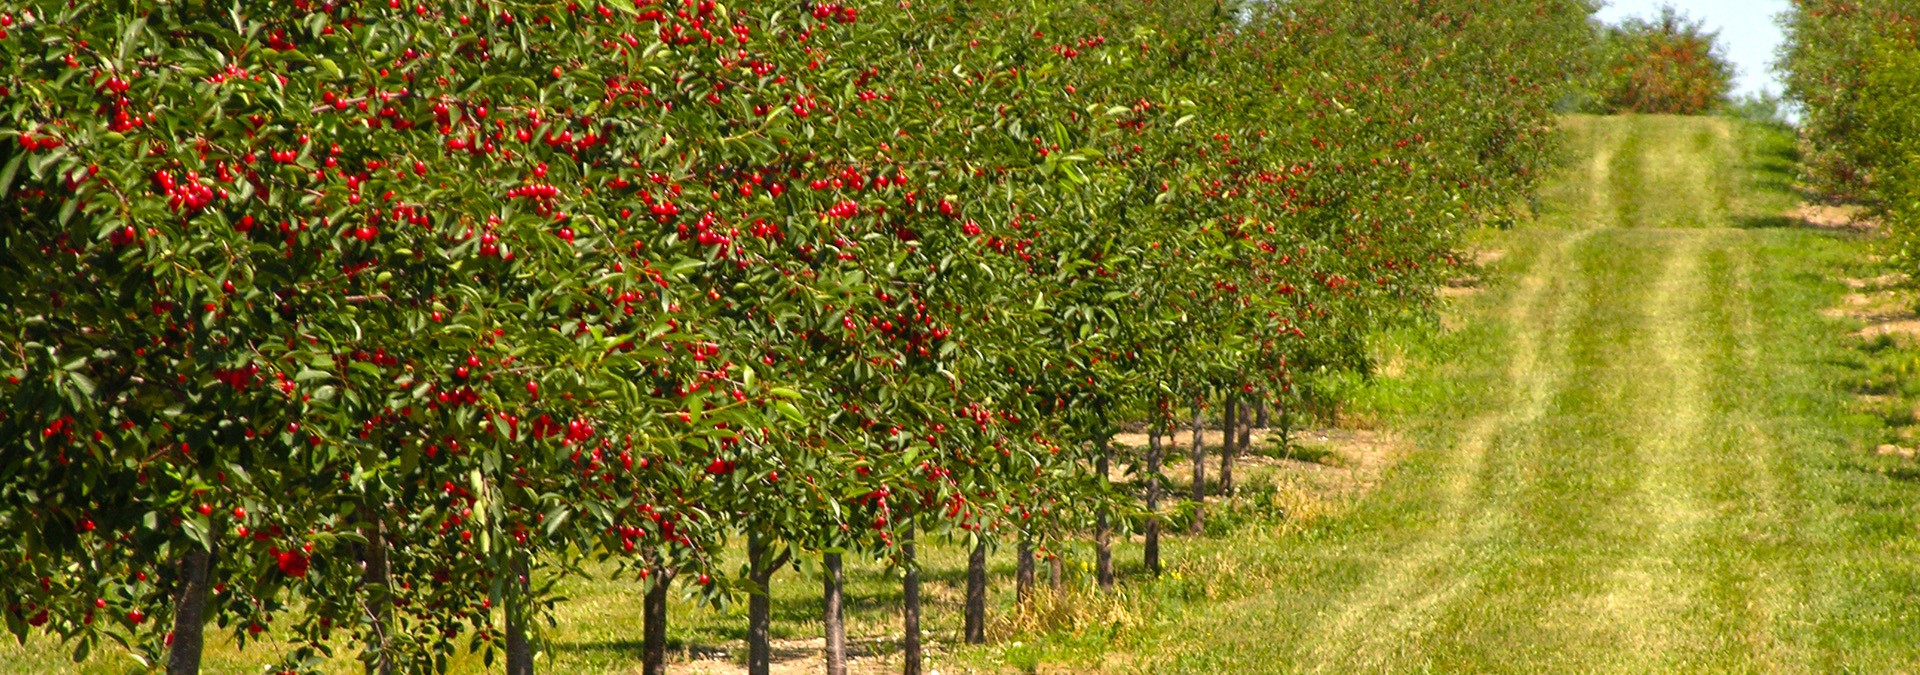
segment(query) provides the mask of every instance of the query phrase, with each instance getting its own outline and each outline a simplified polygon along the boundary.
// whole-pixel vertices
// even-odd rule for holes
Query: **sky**
[[[1656,15],[1660,6],[1670,3],[1692,18],[1705,20],[1708,30],[1718,30],[1720,42],[1727,55],[1737,68],[1736,93],[1751,94],[1763,91],[1780,92],[1780,86],[1770,67],[1783,37],[1781,30],[1775,22],[1775,15],[1788,9],[1789,0],[1607,0],[1608,4],[1598,15],[1603,21],[1614,23],[1631,16],[1650,17]]]

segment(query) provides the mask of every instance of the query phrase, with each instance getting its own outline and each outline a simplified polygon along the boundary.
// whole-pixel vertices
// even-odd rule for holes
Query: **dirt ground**
[[[1388,432],[1359,425],[1295,430],[1290,448],[1281,448],[1278,432],[1257,429],[1251,436],[1250,451],[1235,457],[1236,480],[1268,480],[1308,492],[1321,501],[1340,502],[1362,493],[1377,484],[1387,469],[1407,451],[1408,444]],[[1172,485],[1191,485],[1190,453],[1192,437],[1190,429],[1179,432],[1165,450],[1167,460],[1164,470]],[[1221,432],[1217,429],[1204,429],[1202,444],[1208,457],[1206,471],[1209,482],[1217,480]],[[1115,443],[1134,449],[1144,449],[1149,441],[1144,433],[1128,433],[1115,436]],[[1115,475],[1116,482],[1126,482],[1127,477]]]
[[[1872,340],[1888,335],[1905,344],[1920,343],[1920,302],[1920,293],[1910,287],[1908,275],[1892,273],[1870,278],[1850,278],[1844,280],[1853,292],[1843,296],[1841,304],[1822,311],[1828,318],[1856,320],[1865,325],[1855,334],[1860,338]]]
[[[1860,232],[1872,232],[1878,230],[1878,222],[1863,217],[1861,207],[1852,205],[1802,204],[1787,214],[1789,218],[1800,221],[1810,228],[1832,230],[1842,230]]]
[[[825,642],[823,637],[804,640],[776,640],[771,643],[772,659],[769,672],[778,675],[801,675],[821,672]],[[870,640],[849,640],[848,672],[853,675],[875,675],[900,672],[900,667],[896,657],[875,655],[878,646]],[[729,675],[746,672],[745,668],[734,661],[732,654],[725,652],[713,652],[704,654],[694,654],[692,660],[675,660],[669,664],[668,673],[688,675]],[[937,668],[926,671],[931,675],[941,675],[941,671]]]

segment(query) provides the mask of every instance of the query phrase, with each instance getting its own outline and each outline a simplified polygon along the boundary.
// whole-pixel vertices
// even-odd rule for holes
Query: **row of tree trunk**
[[[1144,565],[1151,574],[1158,575],[1162,570],[1160,551],[1161,522],[1159,516],[1162,493],[1162,465],[1166,448],[1162,445],[1163,431],[1165,439],[1172,442],[1176,432],[1157,423],[1149,426],[1146,465],[1145,505],[1149,515],[1144,524]],[[1223,440],[1220,455],[1218,494],[1227,495],[1234,491],[1233,467],[1236,457],[1250,449],[1252,431],[1256,426],[1265,427],[1267,420],[1266,405],[1260,404],[1256,415],[1252,406],[1235,397],[1227,397],[1221,421]],[[1192,473],[1191,494],[1194,510],[1189,526],[1190,534],[1203,534],[1205,526],[1206,480],[1206,459],[1203,442],[1204,418],[1201,405],[1197,400],[1192,408],[1190,460]],[[1107,542],[1097,541],[1101,559],[1110,558]],[[1102,575],[1102,586],[1111,586],[1109,575]]]
[[[905,574],[903,592],[903,674],[922,675],[925,661],[921,627],[921,593],[914,533],[908,529],[901,538],[901,556]],[[1229,397],[1222,418],[1223,439],[1218,493],[1224,495],[1233,492],[1233,461],[1250,447],[1252,429],[1268,425],[1268,409]],[[843,616],[841,555],[830,552],[824,556],[826,663],[827,675],[844,675],[848,666]],[[969,645],[986,642],[987,543],[976,541],[969,554],[963,635]],[[1192,496],[1197,506],[1190,530],[1194,535],[1204,532],[1204,508],[1206,493],[1202,406],[1197,402],[1193,405],[1191,459],[1194,474]],[[1148,513],[1157,515],[1161,498],[1162,429],[1157,426],[1149,430],[1145,496]],[[1110,515],[1101,512],[1096,519],[1096,582],[1105,590],[1115,586]],[[1016,601],[1022,604],[1032,601],[1036,588],[1036,554],[1032,541],[1022,540],[1016,552]],[[765,616],[750,609],[750,647],[749,674],[760,675],[768,672]],[[1155,575],[1161,573],[1159,517],[1150,515],[1145,522],[1145,567]],[[1103,440],[1096,459],[1096,470],[1102,475],[1111,475],[1111,446]],[[1051,581],[1056,591],[1064,586],[1062,563],[1057,556],[1051,559]],[[753,602],[766,603],[766,595],[755,595]],[[1165,428],[1164,438],[1172,440],[1174,430]],[[765,579],[755,578],[764,591]]]
[[[167,664],[168,675],[195,675],[199,670],[204,638],[204,613],[213,553],[194,549],[181,559],[184,583],[177,594],[174,633]],[[769,542],[756,532],[748,536],[749,580],[757,587],[748,600],[748,673],[762,675],[771,671],[770,588],[773,574],[790,561],[788,553],[769,555]],[[921,593],[915,533],[910,527],[902,533],[900,553],[903,570],[903,673],[921,675],[925,661],[921,621]],[[825,671],[830,675],[846,675],[848,659],[844,617],[843,556],[839,552],[822,553],[823,612],[826,637]],[[667,659],[667,605],[675,570],[659,565],[650,570],[643,610],[643,674],[664,675]],[[1146,458],[1144,567],[1155,576],[1163,570],[1160,553],[1163,443],[1174,439],[1174,430],[1156,423],[1149,428]],[[1223,440],[1219,473],[1219,494],[1230,494],[1233,488],[1233,461],[1249,447],[1252,428],[1267,423],[1267,409],[1261,404],[1256,417],[1253,407],[1229,396],[1222,417]],[[976,540],[969,554],[963,635],[968,644],[986,642],[987,544]],[[531,612],[519,593],[508,600],[506,667],[507,675],[533,675],[533,645],[525,628]],[[1203,533],[1206,492],[1202,407],[1197,400],[1192,408],[1191,447],[1193,517],[1189,532]],[[389,581],[388,556],[378,518],[370,518],[363,532],[369,542],[360,553],[366,565],[362,583],[382,589]],[[1102,589],[1115,586],[1110,515],[1102,511],[1096,520],[1096,580]],[[1036,552],[1032,541],[1021,540],[1016,553],[1016,599],[1021,605],[1031,601],[1036,591]],[[376,649],[384,644],[388,603],[377,593],[370,607]],[[1102,440],[1095,466],[1100,475],[1111,475],[1111,445]],[[368,675],[391,675],[395,664],[384,658],[367,663]],[[1051,581],[1056,590],[1064,586],[1062,563],[1057,556],[1051,559]],[[527,585],[528,566],[521,560],[515,567],[523,592]]]

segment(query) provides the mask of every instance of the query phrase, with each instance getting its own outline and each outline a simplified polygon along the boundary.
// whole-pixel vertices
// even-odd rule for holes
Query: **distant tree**
[[[1690,18],[1673,7],[1665,5],[1654,19],[1631,18],[1608,30],[1605,66],[1600,75],[1600,101],[1606,112],[1692,115],[1714,111],[1728,102],[1734,70],[1718,44],[1718,32],[1705,30],[1703,21]]]

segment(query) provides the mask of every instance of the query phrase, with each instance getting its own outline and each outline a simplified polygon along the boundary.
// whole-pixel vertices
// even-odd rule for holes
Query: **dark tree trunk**
[[[750,568],[750,579],[759,589],[749,597],[748,655],[747,668],[750,675],[769,675],[771,662],[770,641],[770,584],[773,573],[777,566],[769,558],[765,536],[758,532],[750,532],[748,538],[748,551]]]
[[[924,661],[924,653],[920,623],[921,617],[921,594],[914,526],[910,523],[904,531],[902,541],[902,561],[905,573],[903,585],[903,626],[904,630],[903,651],[904,660],[903,675],[921,675]]]
[[[1237,451],[1242,407],[1237,398],[1229,397],[1226,404],[1222,419],[1223,437],[1221,452],[1218,488],[1216,494],[1224,496],[1230,494],[1233,488],[1232,470],[1234,457]]]
[[[506,622],[506,675],[533,675],[533,657],[527,627],[531,614],[527,596],[530,588],[530,573],[527,563],[517,559],[512,566],[512,573],[518,578],[508,581],[513,587],[507,593]]]
[[[1064,562],[1057,552],[1049,556],[1049,564],[1050,584],[1054,593],[1059,593],[1064,592],[1066,582],[1064,570]]]
[[[1251,437],[1254,421],[1250,403],[1244,401],[1240,410],[1239,436],[1237,446],[1233,453],[1234,457],[1246,455],[1250,451]],[[1231,470],[1230,462],[1226,469]]]
[[[828,675],[847,675],[847,649],[843,610],[842,554],[826,552],[823,556],[823,619],[825,635],[825,667]]]
[[[362,549],[365,566],[361,584],[368,589],[366,610],[370,619],[369,647],[378,652],[377,657],[365,664],[366,675],[391,675],[394,666],[389,649],[387,630],[393,605],[390,587],[391,569],[388,546],[384,533],[384,521],[372,515],[369,508],[360,531],[369,543]]]
[[[181,561],[182,584],[176,596],[172,644],[170,648],[167,669],[168,675],[196,675],[199,671],[204,643],[205,608],[209,585],[211,553],[195,547],[189,549]]]
[[[965,605],[964,637],[967,644],[985,644],[985,628],[987,585],[986,571],[987,557],[986,541],[982,537],[975,544],[970,554],[968,563]]]
[[[1269,407],[1265,401],[1261,399],[1257,409],[1258,411],[1256,425],[1262,429],[1270,429]]]
[[[1114,575],[1112,563],[1110,514],[1103,508],[1097,515],[1095,538],[1096,548],[1096,572],[1098,583],[1102,589],[1111,590],[1114,586]],[[1099,442],[1099,452],[1096,464],[1096,470],[1102,477],[1103,482],[1108,480],[1110,475],[1110,439],[1103,437]]]
[[[1204,421],[1200,399],[1195,399],[1192,411],[1192,445],[1191,449],[1192,481],[1192,499],[1195,503],[1190,532],[1197,535],[1204,531],[1204,515],[1206,491],[1205,486],[1205,459],[1203,441],[1203,429]]]
[[[505,675],[532,675],[533,671],[532,655],[526,634],[523,620],[512,616],[510,611],[507,627],[506,664]]]
[[[1023,537],[1019,544],[1016,556],[1016,601],[1023,606],[1030,601],[1034,592],[1035,582],[1035,551],[1031,539]]]
[[[1148,572],[1156,576],[1161,573],[1160,547],[1161,526],[1159,515],[1161,484],[1162,440],[1158,420],[1152,423],[1149,433],[1149,443],[1146,460],[1146,490],[1145,498],[1147,515],[1144,525],[1144,565]]]
[[[643,675],[664,675],[666,671],[668,604],[670,588],[675,572],[657,564],[650,574],[653,583],[649,586],[644,598],[643,613]]]

